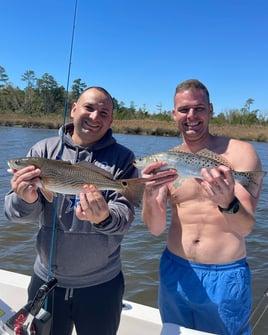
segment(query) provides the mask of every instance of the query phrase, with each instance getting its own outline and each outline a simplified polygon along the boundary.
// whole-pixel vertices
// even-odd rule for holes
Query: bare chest
[[[171,204],[175,205],[183,205],[183,203],[194,200],[197,202],[203,201],[208,198],[205,192],[200,185],[200,182],[195,179],[187,179],[179,183],[175,181],[169,188],[170,196],[170,200]]]

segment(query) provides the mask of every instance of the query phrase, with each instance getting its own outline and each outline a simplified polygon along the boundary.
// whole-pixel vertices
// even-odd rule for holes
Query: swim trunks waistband
[[[189,261],[176,255],[173,253],[166,247],[164,251],[163,250],[163,255],[169,258],[173,261],[178,263],[182,266],[194,268],[199,268],[213,270],[226,270],[233,269],[238,267],[243,266],[247,263],[246,258],[243,258],[239,260],[233,262],[221,264],[205,264]]]

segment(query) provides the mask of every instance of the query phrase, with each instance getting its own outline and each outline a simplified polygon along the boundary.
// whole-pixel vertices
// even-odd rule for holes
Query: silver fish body
[[[155,162],[166,162],[167,164],[164,169],[170,168],[177,169],[179,176],[178,178],[180,183],[184,180],[190,178],[203,178],[201,174],[201,169],[205,168],[209,169],[223,165],[231,167],[230,163],[222,157],[206,149],[205,149],[195,153],[190,153],[178,150],[171,150],[164,152],[153,153],[153,154],[137,159],[134,164],[137,168],[141,169],[150,163]],[[240,172],[232,170],[234,180],[244,186],[247,191],[254,197],[256,197],[259,191],[259,187],[266,172],[262,171],[252,171]]]
[[[25,157],[21,158],[11,159],[7,162],[11,170],[18,170],[28,166],[32,165],[41,170],[40,178],[41,182],[40,187],[41,191],[48,201],[52,202],[53,198],[57,193],[66,194],[78,194],[83,192],[83,186],[86,184],[94,184],[100,190],[112,190],[120,192],[122,194],[131,202],[136,206],[138,206],[141,200],[144,188],[145,179],[141,178],[119,179],[114,181],[112,174],[99,167],[92,163],[86,162],[85,161],[73,164],[60,160],[56,160],[38,157]]]

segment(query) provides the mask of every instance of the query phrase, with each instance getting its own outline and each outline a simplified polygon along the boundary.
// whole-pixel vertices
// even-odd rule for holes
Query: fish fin
[[[266,175],[266,172],[264,171],[251,171],[249,172],[240,172],[245,174],[246,173],[249,179],[249,182],[245,185],[244,185],[241,183],[248,192],[255,198],[258,196],[259,188],[260,190],[260,185],[264,176]]]
[[[47,201],[51,203],[53,202],[53,199],[56,195],[57,194],[53,192],[46,189],[42,187],[41,189],[40,187],[40,190],[42,194]]]
[[[143,195],[145,184],[145,182],[149,180],[146,178],[132,178],[128,179],[122,179],[120,180],[122,184],[122,188],[119,192],[128,199],[134,206],[139,207]]]
[[[217,162],[222,165],[226,166],[232,169],[232,166],[230,162],[226,159],[220,155],[211,151],[207,149],[203,149],[199,151],[196,154],[203,157],[213,160]]]
[[[73,164],[75,166],[81,166],[90,169],[95,172],[98,173],[111,180],[113,180],[113,175],[109,172],[104,169],[97,166],[93,163],[86,161],[83,161]]]
[[[181,145],[179,146],[177,146],[168,150],[168,151],[175,152],[189,153],[189,152],[183,149]]]
[[[40,191],[46,200],[51,203],[53,202],[53,199],[56,195],[57,194],[51,191],[46,189],[42,180],[41,183],[38,185],[40,189]]]
[[[176,147],[168,151],[174,152],[178,152],[195,155],[206,158],[212,160],[218,164],[216,165],[223,165],[233,169],[231,164],[228,160],[224,158],[220,155],[212,151],[205,148],[206,149],[201,149],[201,150],[193,154],[194,153],[190,153],[184,150],[180,147]]]

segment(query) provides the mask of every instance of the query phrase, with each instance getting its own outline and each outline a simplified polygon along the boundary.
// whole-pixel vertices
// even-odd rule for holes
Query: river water
[[[34,246],[37,227],[33,225],[19,225],[9,224],[5,218],[3,212],[4,195],[9,189],[10,175],[7,171],[7,159],[25,156],[30,146],[40,139],[56,135],[58,130],[15,128],[17,127],[0,127],[0,184],[0,268],[30,275],[35,255]],[[157,307],[158,270],[158,264],[161,253],[165,246],[166,234],[156,238],[149,233],[141,220],[140,209],[137,209],[135,220],[123,241],[122,250],[123,270],[125,275],[126,285],[125,299]],[[264,294],[268,288],[268,176],[264,180],[262,192],[256,213],[256,224],[253,232],[247,239],[248,261],[251,268],[254,303],[253,308],[259,306],[252,321],[254,325],[260,315],[268,305],[268,293]],[[133,150],[137,157],[160,151],[164,151],[180,143],[181,139],[170,137],[114,134],[118,141]],[[263,163],[263,170],[268,171],[268,143],[253,143]],[[256,327],[254,333],[256,335],[268,335],[268,314],[267,310],[261,320]]]

